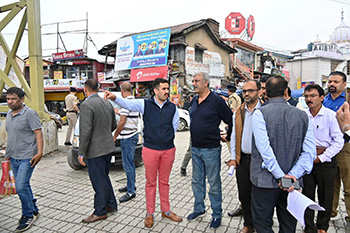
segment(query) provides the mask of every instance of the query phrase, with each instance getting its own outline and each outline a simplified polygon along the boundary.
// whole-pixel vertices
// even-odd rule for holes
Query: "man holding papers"
[[[337,168],[337,164],[335,156],[343,147],[344,143],[343,136],[337,121],[335,112],[327,108],[322,105],[324,97],[324,90],[318,85],[309,85],[305,87],[304,93],[306,104],[308,105],[309,109],[307,113],[313,126],[317,151],[317,157],[314,161],[314,166],[312,172],[309,174],[304,176],[304,183],[303,194],[309,198],[315,201],[315,191],[317,185],[317,193],[320,206],[324,207],[326,211],[319,211],[317,217],[316,226],[314,222],[314,211],[308,208],[305,213],[305,233],[314,233],[318,232],[323,233],[327,232],[331,215],[334,190],[334,185]]]
[[[283,97],[287,91],[287,82],[283,77],[277,76],[272,76],[266,83],[266,90],[269,101],[253,113],[252,124],[253,138],[250,171],[250,179],[252,183],[252,191],[251,195],[253,223],[257,232],[262,233],[273,233],[272,229],[274,209],[276,207],[279,224],[280,232],[296,232],[296,219],[287,211],[287,199],[288,191],[294,191],[293,185],[288,189],[282,189],[280,180],[282,177],[289,178],[294,180],[299,179],[305,174],[311,172],[316,155],[316,148],[313,133],[313,129],[307,114],[303,111],[288,104]]]

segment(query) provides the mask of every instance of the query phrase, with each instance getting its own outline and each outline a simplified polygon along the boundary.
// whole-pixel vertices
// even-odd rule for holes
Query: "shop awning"
[[[153,81],[157,78],[167,78],[168,66],[158,66],[160,67],[155,67],[140,69],[135,69],[131,70],[131,73],[130,82],[140,82]]]

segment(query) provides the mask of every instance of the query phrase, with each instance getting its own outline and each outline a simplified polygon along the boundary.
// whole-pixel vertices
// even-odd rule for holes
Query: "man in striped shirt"
[[[132,112],[122,107],[119,112],[120,118],[114,136],[114,141],[120,139],[121,148],[122,154],[122,160],[123,168],[126,173],[127,179],[127,186],[122,188],[118,189],[119,192],[125,192],[127,193],[118,200],[123,203],[132,199],[136,196],[135,177],[135,165],[134,160],[135,148],[137,144],[138,140],[138,122],[139,112]],[[121,86],[121,93],[123,98],[130,99],[134,99],[132,92],[132,86],[129,82],[124,82]]]

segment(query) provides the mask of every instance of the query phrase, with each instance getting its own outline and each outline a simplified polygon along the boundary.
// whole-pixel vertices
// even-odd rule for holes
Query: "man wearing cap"
[[[241,105],[241,98],[235,93],[237,89],[235,85],[231,84],[227,85],[229,96],[227,101],[229,106],[233,112],[234,112],[237,107]]]
[[[75,127],[75,126],[77,119],[77,113],[79,112],[79,108],[77,106],[78,101],[76,96],[75,96],[77,92],[77,89],[73,87],[70,87],[70,92],[65,98],[65,102],[67,114],[66,114],[68,122],[68,127],[69,125],[66,135],[66,137],[64,145],[69,146],[71,146],[71,138],[72,132]]]

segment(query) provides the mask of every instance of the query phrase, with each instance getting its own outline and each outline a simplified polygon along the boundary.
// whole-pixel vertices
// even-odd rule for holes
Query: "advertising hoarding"
[[[117,45],[116,52],[115,67],[115,71],[156,66],[160,66],[167,65],[167,61],[169,46],[170,35],[171,29],[170,28],[139,34],[132,36],[119,39]]]
[[[157,78],[167,78],[168,66],[162,66],[158,67],[154,67],[141,69],[135,69],[131,70],[130,82],[139,82],[152,81],[156,79]]]

